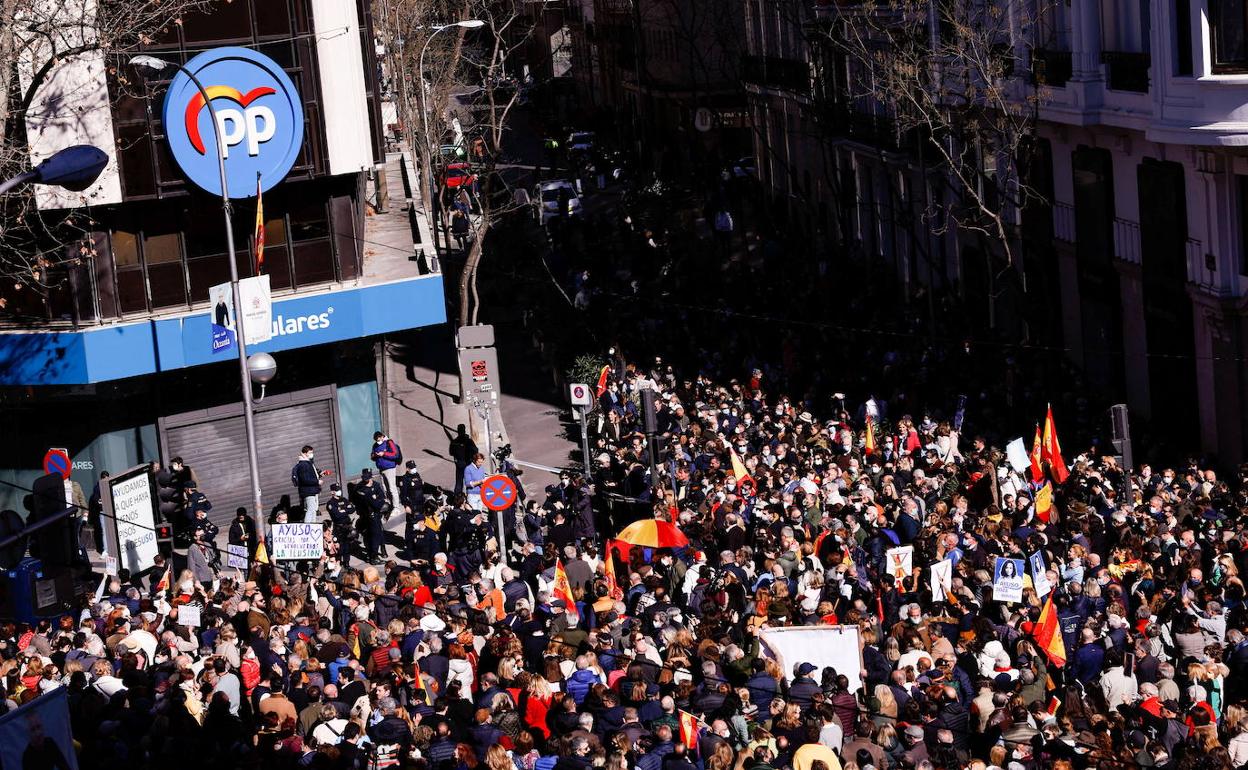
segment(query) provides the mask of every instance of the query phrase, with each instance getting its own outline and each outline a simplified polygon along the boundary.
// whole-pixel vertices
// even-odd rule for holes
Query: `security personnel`
[[[354,539],[352,535],[352,506],[344,497],[340,485],[336,483],[330,485],[331,496],[326,505],[326,509],[332,523],[334,535],[344,550],[349,553],[351,545]]]
[[[219,532],[219,527],[212,522],[207,517],[207,510],[212,507],[209,504],[208,508],[197,508],[195,514],[195,520],[191,532],[191,540],[201,539],[206,543],[212,545]]]
[[[433,555],[441,551],[437,532],[429,528],[429,518],[422,513],[414,516],[409,513],[406,534],[407,556],[408,560],[414,563],[432,564]],[[435,503],[428,502],[427,507],[435,505]]]
[[[379,481],[375,478],[371,469],[366,468],[361,471],[360,483],[357,487],[361,521],[361,529],[365,535],[366,562],[376,564],[388,556],[385,548],[384,537],[383,519],[389,498],[385,489]]]
[[[486,516],[485,512],[467,511],[459,513],[466,518],[453,537],[451,560],[457,574],[470,575],[478,569],[482,562],[486,541],[491,534],[486,523]]]
[[[417,521],[423,521],[425,496],[424,491],[424,482],[418,471],[415,460],[408,460],[405,465],[406,471],[398,480],[399,496],[405,518],[405,541],[409,555],[413,551],[414,529]]]

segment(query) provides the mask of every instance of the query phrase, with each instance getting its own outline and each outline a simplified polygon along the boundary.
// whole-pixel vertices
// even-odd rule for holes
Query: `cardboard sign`
[[[911,574],[913,567],[914,546],[907,545],[889,549],[886,553],[886,562],[888,571],[895,579],[899,583]]]
[[[248,554],[247,547],[243,545],[227,544],[226,549],[227,555],[226,564],[228,568],[248,569]]]
[[[930,585],[933,601],[944,601],[952,587],[952,580],[953,562],[947,558],[930,566]]]
[[[198,627],[202,624],[201,613],[201,608],[197,605],[182,605],[177,608],[178,612],[177,621],[179,625],[194,627]]]

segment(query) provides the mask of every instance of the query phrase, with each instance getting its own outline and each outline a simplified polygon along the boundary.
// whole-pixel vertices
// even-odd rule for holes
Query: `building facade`
[[[1248,160],[1240,148],[1248,144],[1248,64],[1242,0],[1072,0],[1043,7],[1039,24],[1012,28],[1007,44],[1017,52],[1014,94],[1036,102],[1036,140],[1029,181],[1043,199],[1017,211],[1014,223],[1020,254],[1003,286],[992,287],[975,240],[952,229],[935,236],[919,214],[942,206],[942,191],[919,171],[918,144],[894,131],[886,114],[843,97],[847,65],[832,46],[810,46],[810,32],[830,12],[827,4],[809,9],[809,15],[774,12],[784,5],[745,0],[749,55],[767,64],[769,76],[749,85],[760,173],[765,189],[813,232],[834,233],[862,258],[885,266],[906,282],[949,288],[986,305],[989,292],[1002,295],[992,308],[983,307],[984,320],[1033,342],[1063,349],[1105,395],[1128,403],[1134,414],[1150,419],[1154,432],[1180,447],[1200,447],[1228,464],[1243,461],[1248,448],[1245,296],[1248,290]]]
[[[385,378],[379,375],[383,335],[446,321],[441,275],[420,275],[408,244],[379,243],[369,232],[370,179],[385,162],[371,18],[368,0],[235,0],[215,3],[210,13],[191,14],[145,45],[142,52],[181,62],[201,51],[229,45],[253,48],[276,60],[297,86],[306,120],[302,148],[288,177],[264,195],[265,249],[262,269],[253,260],[254,198],[233,202],[235,254],[227,255],[220,200],[188,183],[171,156],[160,115],[167,82],[146,77],[123,60],[97,53],[65,60],[41,90],[26,125],[35,161],[69,144],[91,143],[109,151],[110,164],[98,183],[80,197],[41,189],[38,201],[45,212],[66,211],[89,221],[84,242],[67,245],[79,257],[50,268],[48,297],[8,290],[0,329],[0,406],[15,437],[0,450],[0,477],[22,488],[41,473],[41,458],[48,447],[66,448],[75,462],[74,479],[89,490],[98,472],[181,455],[195,470],[221,521],[249,501],[237,361],[231,353],[213,353],[208,308],[208,287],[229,281],[229,259],[235,259],[240,277],[268,274],[273,295],[273,339],[250,350],[274,353],[280,371],[257,406],[262,488],[268,506],[292,491],[289,473],[302,444],[313,444],[323,467],[344,478],[368,465],[372,432],[383,425]],[[59,120],[51,108],[67,82],[83,107],[73,122]],[[0,505],[22,510],[20,488],[0,488]]]

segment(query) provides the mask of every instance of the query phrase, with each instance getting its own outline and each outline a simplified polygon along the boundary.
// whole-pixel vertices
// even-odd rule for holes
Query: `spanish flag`
[[[601,397],[607,390],[610,369],[610,365],[604,365],[601,370],[599,376],[596,386],[596,397]]]
[[[1032,479],[1034,483],[1039,483],[1044,480],[1044,473],[1042,463],[1043,458],[1042,447],[1042,438],[1040,425],[1037,423],[1032,449],[1029,457],[1031,466]]]
[[[256,263],[256,274],[259,275],[263,270],[264,262],[265,230],[262,195],[261,176],[257,172],[257,205],[254,236]]]
[[[1053,507],[1053,492],[1051,483],[1045,482],[1044,486],[1036,493],[1035,500],[1035,511],[1037,518],[1046,523],[1050,523]]]
[[[415,672],[413,679],[413,688],[417,696],[427,705],[432,705],[428,690],[424,683],[422,674],[418,664],[414,664]]]
[[[731,455],[732,475],[736,480],[739,487],[743,488],[747,481],[752,489],[757,489],[757,484],[753,478],[749,473],[744,463],[732,447],[729,447]]]
[[[1061,454],[1060,444],[1056,432],[1051,405],[1047,411],[1042,440],[1042,459],[1048,463],[1053,479],[1059,484],[1063,484],[1067,478],[1069,474]]]
[[[1054,665],[1061,667],[1066,663],[1066,652],[1062,635],[1053,602],[1054,592],[1050,592],[1037,622],[1033,630],[1033,635],[1039,647]]]
[[[876,449],[876,445],[872,418],[869,414],[866,418],[865,445],[865,454],[869,455],[875,453]]]
[[[255,564],[269,564],[269,559],[264,541],[262,541],[257,544],[254,559]]]
[[[679,737],[681,742],[686,746],[688,750],[696,752],[698,744],[698,726],[699,720],[691,714],[683,710],[679,710]]]
[[[551,594],[554,599],[563,600],[569,612],[574,616],[579,618],[579,611],[577,608],[565,570],[560,559],[556,559],[555,574]]]
[[[171,566],[167,566],[166,569],[161,578],[155,587],[154,592],[156,594],[164,593],[170,589],[172,581],[171,570]]]
[[[616,562],[614,550],[608,548],[607,557],[604,564],[606,583],[609,597],[617,602],[624,598],[624,593],[618,582],[616,567]]]

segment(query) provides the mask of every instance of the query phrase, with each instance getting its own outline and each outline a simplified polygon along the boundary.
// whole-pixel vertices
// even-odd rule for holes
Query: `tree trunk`
[[[483,206],[480,220],[475,230],[473,240],[459,280],[459,327],[468,326],[471,320],[475,322],[476,310],[472,299],[476,294],[477,270],[483,255],[483,244],[484,238],[490,227],[490,215],[488,209]]]

